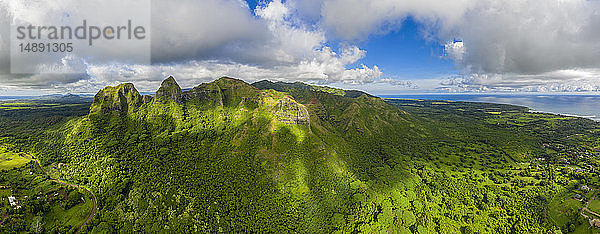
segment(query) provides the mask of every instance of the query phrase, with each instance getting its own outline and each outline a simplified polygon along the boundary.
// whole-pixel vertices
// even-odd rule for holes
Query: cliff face
[[[212,82],[220,88],[222,95],[223,105],[232,107],[242,105],[249,107],[257,107],[260,101],[261,97],[261,90],[243,81],[236,79],[224,77]]]
[[[143,95],[143,103],[146,104],[144,103],[149,103],[153,101],[154,97],[150,95]]]
[[[164,80],[161,84],[160,88],[156,91],[155,96],[155,100],[163,102],[167,102],[171,100],[179,104],[183,104],[182,91],[180,87],[172,76],[170,76]]]
[[[147,95],[141,96],[131,82],[114,87],[107,87],[97,93],[89,113],[110,114],[120,116],[138,112],[142,118],[153,118],[163,115],[181,116],[181,121],[191,112],[198,110],[204,110],[208,108],[227,108],[253,110],[260,107],[259,111],[270,113],[274,118],[280,122],[288,124],[305,124],[309,122],[309,114],[307,108],[285,93],[272,90],[261,90],[241,80],[224,77],[209,83],[204,83],[184,92],[171,75],[163,81],[154,96]]]
[[[95,96],[92,104],[90,108],[90,113],[97,113],[121,115],[125,115],[133,111],[144,103],[143,99],[132,83],[125,83],[114,87],[108,86],[98,92]]]
[[[193,89],[183,92],[183,100],[186,102],[207,102],[211,103],[216,106],[223,106],[222,94],[220,87],[211,83],[206,84],[202,84],[193,88]]]
[[[190,90],[183,92],[183,98],[184,102],[208,103],[217,106],[228,106],[233,107],[242,104],[248,106],[257,106],[260,100],[261,91],[253,86],[240,80],[226,77],[223,77],[212,82],[199,85]]]
[[[309,114],[307,108],[302,105],[291,99],[282,99],[276,104],[275,108],[276,112],[275,112],[278,120],[284,123],[293,124],[305,124],[309,122]]]

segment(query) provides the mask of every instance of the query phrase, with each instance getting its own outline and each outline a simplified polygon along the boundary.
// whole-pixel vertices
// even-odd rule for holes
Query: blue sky
[[[369,67],[378,66],[384,73],[386,77],[399,80],[431,79],[450,76],[457,74],[454,62],[447,58],[442,58],[444,48],[439,42],[425,40],[422,32],[423,26],[414,20],[410,16],[403,19],[400,27],[385,33],[371,35],[366,39],[351,41],[358,44],[359,48],[366,51],[366,56],[355,63],[347,66],[349,68],[355,68],[363,64]],[[338,39],[334,39],[327,42],[326,44],[334,49],[339,49],[340,44],[346,43]],[[247,0],[250,10],[254,14],[253,10],[259,5],[259,1]],[[267,1],[262,1],[263,5]]]
[[[369,66],[378,65],[386,75],[392,78],[402,80],[429,79],[447,76],[457,73],[453,61],[446,58],[442,58],[443,50],[443,46],[434,41],[426,41],[421,32],[422,26],[409,17],[404,20],[400,29],[392,31],[383,35],[373,35],[367,40],[360,43],[360,48],[367,51],[367,56],[357,62],[363,63]]]

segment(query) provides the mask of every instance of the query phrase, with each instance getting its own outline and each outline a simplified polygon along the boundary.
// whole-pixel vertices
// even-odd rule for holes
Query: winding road
[[[585,210],[586,211],[590,213],[597,216],[598,217],[600,217],[600,215],[588,209],[589,204],[595,199],[598,193],[598,189],[591,198],[582,209],[581,211],[581,215],[588,219],[590,219],[590,217],[589,216],[585,214]]]
[[[36,161],[36,163],[41,171],[50,178],[50,180],[54,181],[61,184],[77,188],[82,189],[90,193],[91,195],[93,204],[92,211],[88,217],[82,225],[78,228],[76,233],[79,233],[84,226],[90,222],[97,212],[97,201],[95,196],[93,192],[86,187],[82,185],[73,184],[65,181],[62,181],[56,178],[52,178],[43,168],[38,160],[33,156],[27,153],[26,152],[27,155]]]

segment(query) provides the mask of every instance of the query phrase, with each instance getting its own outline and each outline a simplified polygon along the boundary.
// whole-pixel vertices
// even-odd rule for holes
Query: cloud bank
[[[439,1],[426,0],[421,1],[383,0],[378,1],[346,0],[330,0],[322,2],[321,15],[323,25],[335,36],[349,40],[363,40],[370,35],[384,33],[399,26],[405,17],[412,17],[424,25],[424,38],[445,44],[445,57],[454,61],[460,73],[460,79],[452,77],[443,82],[440,88],[455,91],[483,91],[598,91],[598,83],[600,63],[600,2],[581,0],[509,0],[505,1],[483,0]]]
[[[326,45],[328,41],[324,33],[320,28],[299,24],[292,15],[289,6],[278,1],[263,4],[254,9],[250,9],[246,2],[234,0],[177,0],[173,1],[152,1],[152,65],[143,65],[116,63],[95,63],[87,58],[72,56],[60,58],[60,66],[47,67],[57,69],[68,69],[72,66],[84,66],[86,73],[77,75],[53,74],[15,75],[8,73],[8,53],[1,51],[0,60],[2,65],[0,77],[3,87],[12,86],[65,90],[69,91],[92,92],[106,85],[133,80],[148,86],[156,85],[167,75],[176,75],[184,83],[196,84],[223,76],[232,76],[241,78],[250,82],[263,79],[325,83],[341,83],[360,84],[373,82],[381,77],[382,73],[377,66],[369,67],[362,65],[347,68],[365,56],[365,52],[354,45],[346,44],[335,51],[332,47]],[[13,4],[10,9],[6,3],[0,4],[2,28],[8,28],[12,16],[24,21],[35,21],[56,20],[56,12],[71,12],[77,10],[71,7],[78,0],[63,0],[59,2],[51,1],[41,1],[42,8],[49,8],[53,14],[36,13],[34,17],[21,13],[27,11],[27,5]],[[0,48],[5,48],[9,39],[3,36],[0,40]],[[156,87],[146,87],[150,90]]]
[[[0,1],[0,87],[15,86],[87,92],[93,92],[105,85],[134,80],[142,89],[153,90],[164,76],[173,74],[185,85],[193,85],[222,76],[234,76],[250,81],[265,79],[289,81],[301,81],[324,84],[364,85],[385,83],[404,89],[416,89],[415,82],[397,81],[377,65],[367,66],[356,63],[369,54],[358,46],[374,35],[382,35],[402,27],[402,23],[408,16],[420,23],[424,40],[445,46],[443,57],[456,63],[457,76],[438,78],[443,81],[431,90],[447,92],[482,92],[497,91],[558,92],[599,91],[600,61],[600,1],[574,0],[464,0],[450,1],[428,0],[416,1],[394,0],[297,0],[261,2],[252,10],[245,1],[235,0],[158,0],[152,2],[152,65],[108,63],[99,64],[77,57],[63,57],[64,70],[74,66],[85,66],[86,74],[74,75],[12,75],[7,72],[6,28],[15,9],[8,9],[6,2]],[[55,11],[69,11],[69,5],[77,0],[48,1]],[[39,14],[37,20],[56,16]]]

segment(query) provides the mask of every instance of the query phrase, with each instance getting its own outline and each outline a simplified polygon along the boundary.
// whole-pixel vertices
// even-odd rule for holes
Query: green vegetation
[[[6,171],[0,172],[0,187],[1,205],[0,215],[2,219],[0,227],[0,232],[9,233],[28,231],[35,233],[57,233],[74,232],[79,228],[90,213],[92,204],[86,195],[84,203],[81,199],[81,193],[73,188],[63,186],[53,181],[49,180],[41,174],[33,160],[25,165]],[[15,198],[14,204],[10,204],[9,197]]]
[[[0,145],[0,170],[9,170],[18,167],[22,166],[28,163],[28,162],[32,160],[28,158],[12,151],[8,149],[7,150],[7,146]]]
[[[78,104],[66,109],[53,110],[52,115],[45,109],[0,111],[0,128],[9,129],[0,135],[0,141],[13,147],[12,152],[29,152],[36,156],[50,176],[90,188],[98,198],[98,212],[91,222],[82,228],[82,232],[213,232],[386,233],[507,233],[592,232],[587,221],[579,212],[594,193],[585,188],[598,189],[600,126],[591,120],[529,112],[527,108],[495,104],[416,100],[380,99],[359,91],[348,91],[302,84],[262,81],[251,85],[232,78],[224,78],[183,91],[173,78],[168,77],[154,96],[141,96],[131,83],[105,88],[96,95],[89,109],[79,108]],[[31,163],[2,173],[8,186],[31,182],[20,189],[24,193],[63,193],[69,195],[47,202],[50,208],[33,212],[23,209],[23,213],[21,225],[5,225],[13,231],[61,230],[74,231],[82,224],[92,208],[90,193],[54,186],[44,177],[24,178],[35,164]],[[43,174],[36,170],[30,177]]]
[[[589,205],[588,209],[596,213],[600,213],[600,197],[595,197],[597,198],[593,200]]]
[[[40,98],[27,100],[0,100],[0,110],[34,110],[47,109],[51,111],[55,111],[59,112],[66,108],[72,108],[84,103],[89,109],[89,103],[87,98],[74,95],[67,95],[63,96],[44,96]]]

